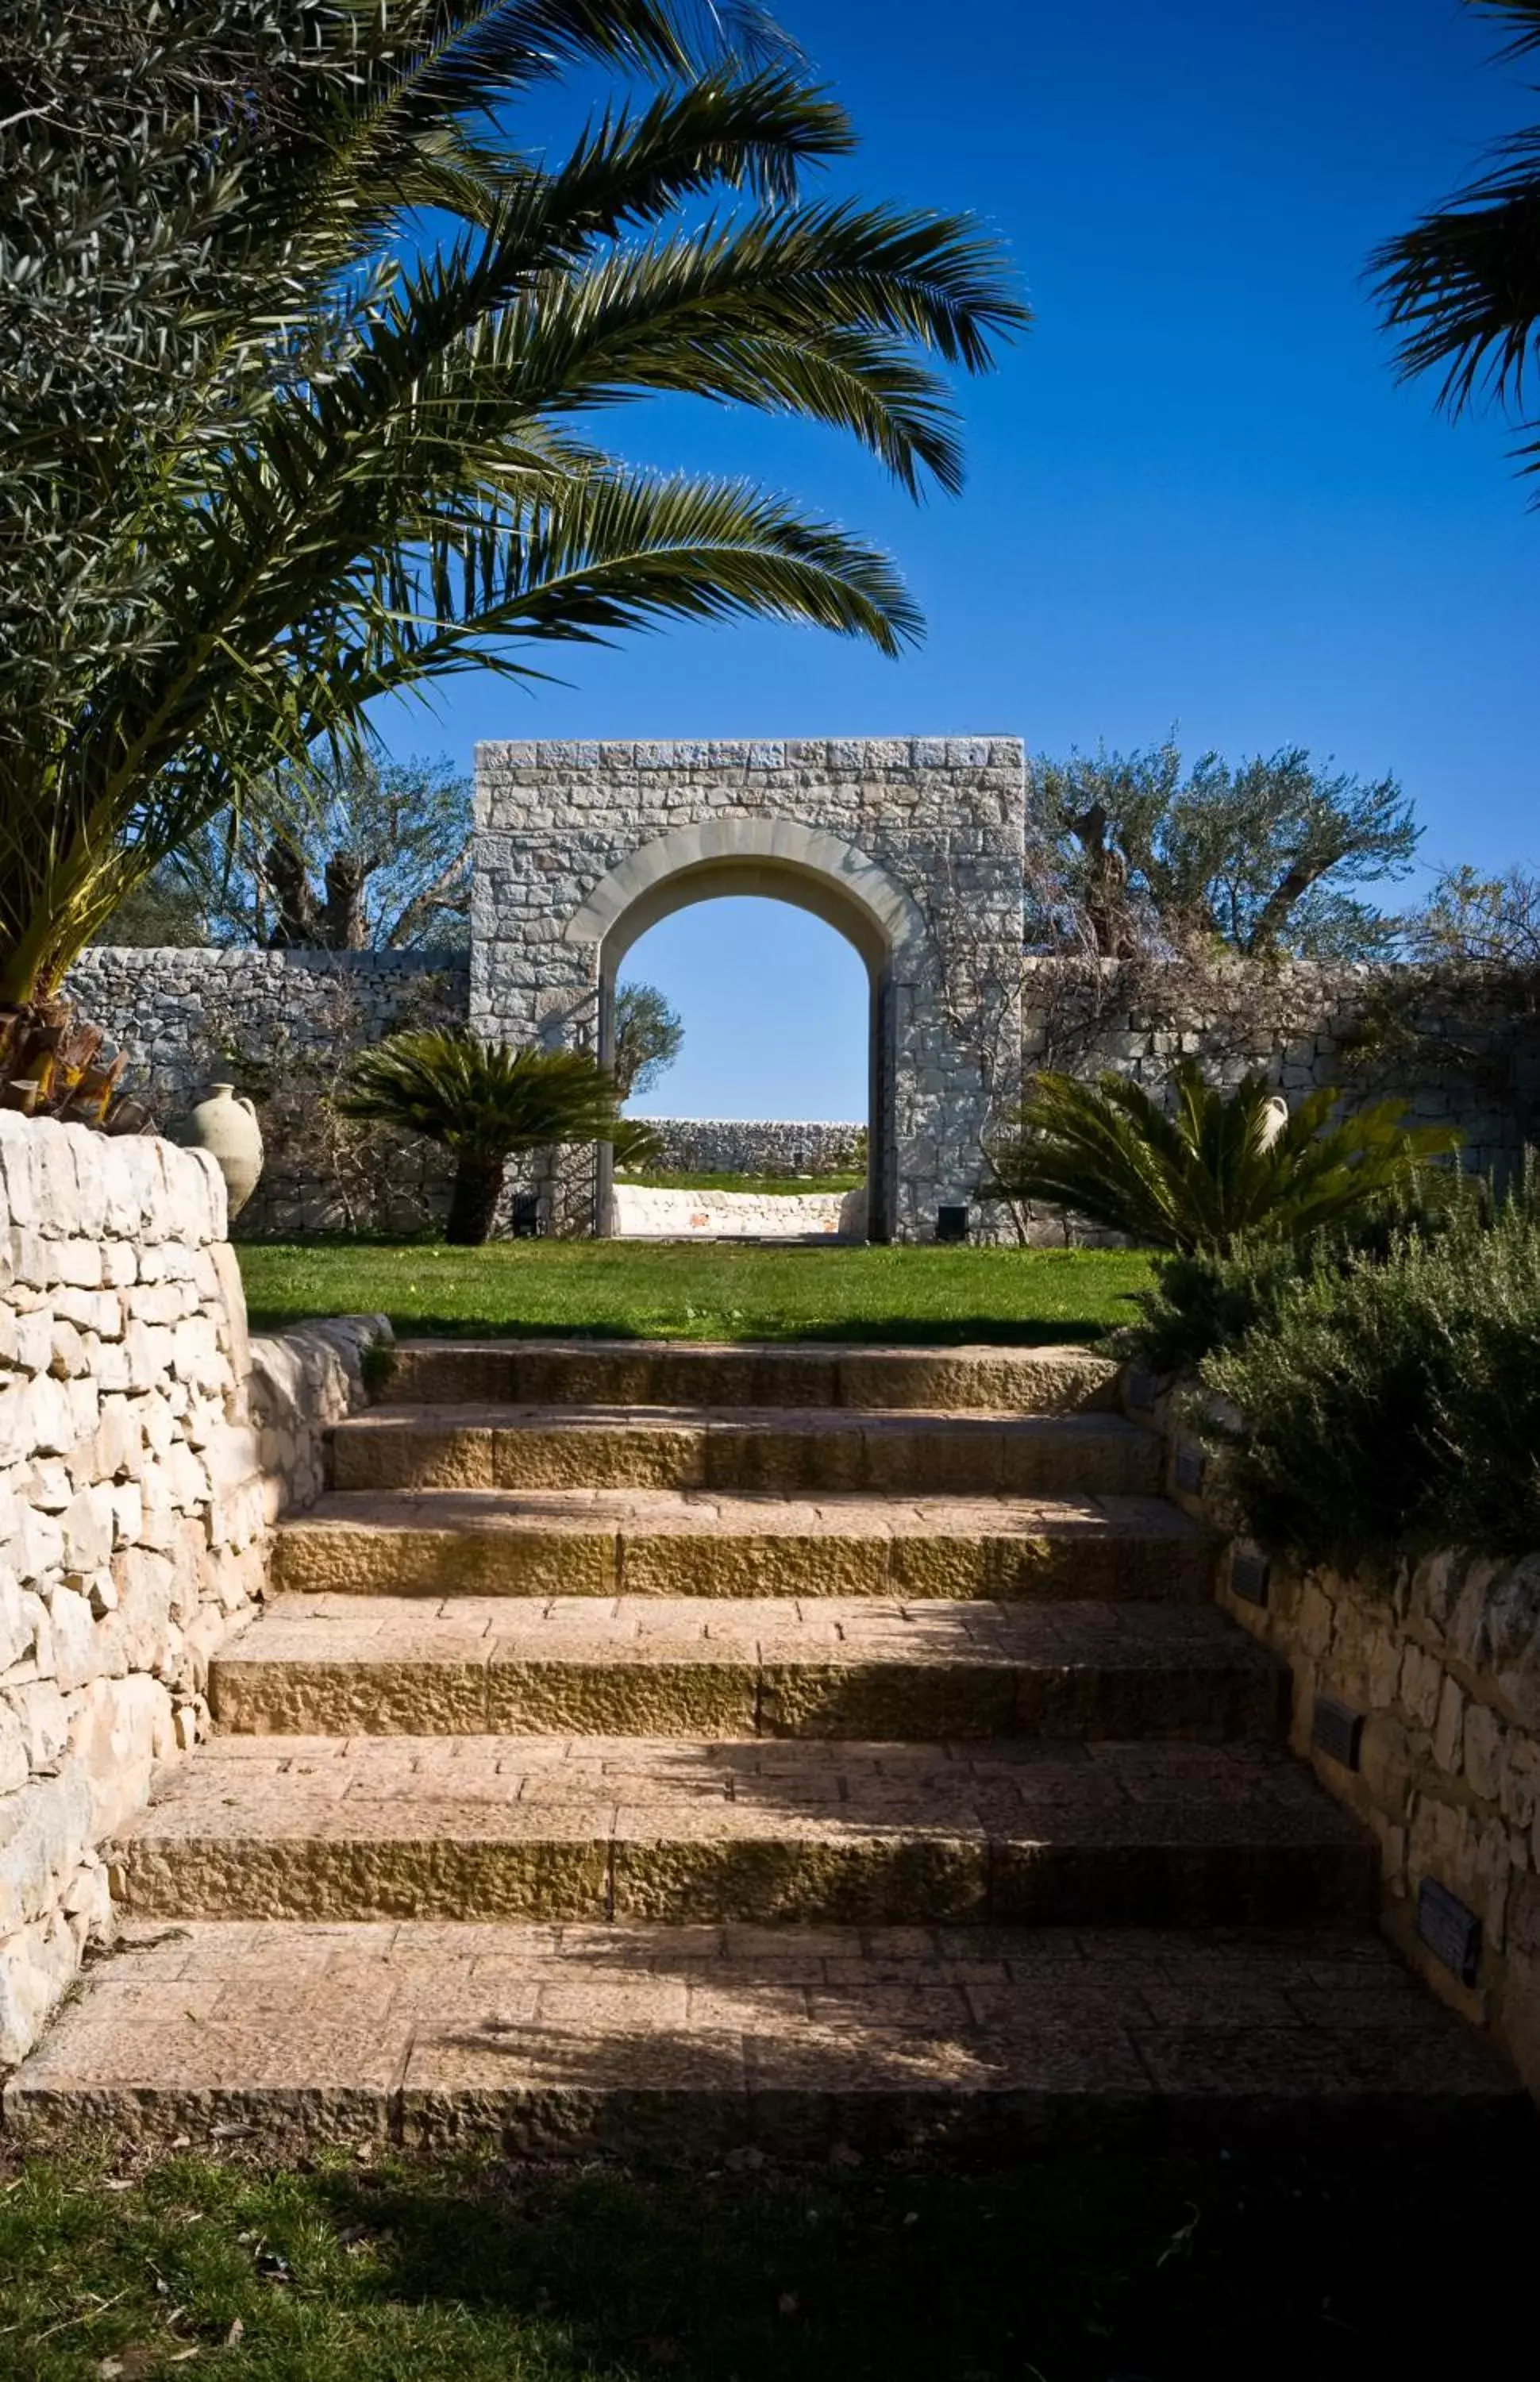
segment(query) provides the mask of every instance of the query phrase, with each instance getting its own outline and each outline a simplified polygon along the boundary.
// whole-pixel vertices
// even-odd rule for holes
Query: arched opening
[[[770,897],[727,893],[687,903],[646,928],[605,978],[604,1008],[614,1002],[616,1054],[634,1065],[646,1029],[636,1013],[626,1026],[627,988],[649,987],[677,1016],[684,1035],[678,1057],[627,1100],[629,1117],[666,1121],[653,1159],[616,1170],[610,1228],[615,1234],[865,1238],[870,1120],[871,986],[868,966],[847,938],[801,905]]]
[[[682,829],[631,854],[597,887],[567,927],[567,940],[593,945],[598,1005],[598,1047],[602,1059],[613,1056],[615,988],[626,956],[646,930],[683,908],[721,896],[761,896],[805,909],[844,935],[864,964],[868,988],[867,1238],[877,1242],[892,1238],[897,1192],[895,1095],[897,1010],[903,963],[923,931],[913,902],[857,848],[834,836],[782,819],[739,817]],[[607,1231],[613,1185],[613,1160],[602,1152],[595,1189],[595,1229]]]

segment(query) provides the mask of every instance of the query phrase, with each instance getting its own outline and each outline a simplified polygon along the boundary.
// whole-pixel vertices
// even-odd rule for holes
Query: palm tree
[[[1402,1127],[1405,1102],[1383,1101],[1330,1124],[1334,1093],[1318,1089],[1289,1111],[1259,1073],[1248,1075],[1229,1097],[1206,1083],[1195,1061],[1187,1059],[1175,1071],[1170,1115],[1142,1087],[1109,1073],[1092,1085],[1050,1070],[1038,1074],[1010,1132],[994,1154],[996,1179],[985,1193],[1059,1207],[1148,1247],[1189,1253],[1201,1249],[1226,1253],[1242,1234],[1302,1241],[1375,1197],[1407,1188],[1421,1163],[1459,1145],[1451,1126]]]
[[[489,1238],[508,1159],[516,1153],[628,1136],[613,1077],[584,1051],[484,1043],[463,1030],[428,1029],[396,1034],[356,1058],[339,1108],[347,1115],[424,1136],[453,1153],[457,1164],[445,1237],[453,1245],[481,1245]]]
[[[1455,417],[1483,396],[1504,407],[1522,408],[1540,352],[1540,125],[1512,134],[1487,152],[1487,169],[1403,234],[1380,245],[1371,261],[1385,324],[1399,335],[1399,356],[1403,377],[1440,373],[1439,404]],[[1540,0],[1470,0],[1468,4],[1501,16],[1513,31],[1502,56],[1516,59],[1540,50]],[[1521,448],[1525,472],[1540,471],[1539,438]]]
[[[930,358],[975,373],[990,366],[993,341],[1025,322],[991,240],[969,219],[800,195],[800,174],[852,148],[849,124],[749,3],[691,11],[679,0],[196,0],[182,16],[198,31],[291,18],[307,31],[283,70],[237,55],[200,169],[219,195],[166,214],[165,241],[198,257],[180,312],[165,296],[107,397],[93,387],[71,412],[65,374],[35,386],[0,309],[0,394],[22,390],[10,552],[29,601],[8,605],[0,661],[0,1006],[35,1001],[138,883],[277,763],[364,744],[369,705],[472,667],[538,679],[526,647],[593,641],[666,620],[753,616],[814,623],[897,652],[921,623],[889,561],[859,538],[746,482],[631,470],[595,442],[592,425],[623,401],[679,391],[833,424],[859,439],[911,494],[960,484],[956,421]],[[593,61],[654,81],[597,115],[564,157],[534,159],[507,131],[508,112],[540,82]],[[51,193],[92,150],[48,151]],[[91,18],[135,19],[132,0],[92,0]],[[68,18],[75,0],[24,0]]]

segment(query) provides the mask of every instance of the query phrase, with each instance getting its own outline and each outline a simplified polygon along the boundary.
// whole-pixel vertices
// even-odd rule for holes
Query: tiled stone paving
[[[491,2141],[524,2154],[597,2146],[715,2155],[743,2143],[819,2158],[835,2148],[1012,2154],[1044,2143],[1331,2143],[1469,2134],[1478,2148],[1521,2107],[1513,2080],[1373,1935],[1374,1847],[1280,1746],[1280,1671],[1211,1605],[1213,1550],[1204,1532],[1147,1489],[1152,1443],[1111,1414],[1108,1368],[1077,1351],[678,1350],[572,1345],[404,1350],[387,1404],[342,1440],[343,1488],[281,1531],[280,1594],[212,1668],[218,1735],[176,1770],[116,1851],[116,1889],[130,1932],[6,2090],[7,2122],[40,2138],[96,2122],[145,2138],[234,2140],[287,2153],[329,2140]]]

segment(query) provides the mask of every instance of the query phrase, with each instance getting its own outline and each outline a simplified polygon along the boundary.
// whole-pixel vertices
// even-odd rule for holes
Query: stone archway
[[[784,817],[731,815],[680,828],[633,853],[603,880],[564,928],[567,942],[598,947],[598,1050],[603,1060],[612,1055],[615,991],[620,964],[633,944],[654,925],[683,908],[722,895],[767,897],[807,910],[845,936],[866,965],[869,986],[867,1232],[873,1241],[891,1240],[897,1197],[897,1142],[894,985],[923,960],[926,924],[916,903],[860,849],[829,833]],[[597,1187],[597,1217],[607,1219],[610,1184],[604,1160]]]
[[[478,750],[471,971],[471,1023],[483,1033],[610,1046],[615,974],[630,943],[674,910],[723,894],[761,894],[808,909],[844,934],[864,960],[871,987],[871,1237],[930,1238],[939,1206],[969,1202],[980,1177],[979,1138],[990,1102],[1010,1088],[1019,1064],[1022,873],[1022,749],[1016,740],[831,740],[788,743],[482,745]],[[568,1201],[568,1224],[593,1231],[608,1209],[603,1169]]]

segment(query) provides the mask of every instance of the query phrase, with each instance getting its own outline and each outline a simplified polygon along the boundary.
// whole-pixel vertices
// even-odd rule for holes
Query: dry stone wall
[[[672,1172],[739,1173],[786,1179],[804,1174],[813,1176],[860,1171],[866,1128],[864,1122],[779,1121],[650,1117],[645,1121],[661,1144],[658,1158],[647,1163]]]
[[[1370,1827],[1381,1849],[1382,1922],[1387,1934],[1444,1999],[1489,2030],[1540,2101],[1540,1553],[1506,1564],[1447,1551],[1403,1563],[1392,1579],[1294,1569],[1238,1541],[1219,1566],[1217,1600],[1228,1614],[1288,1659],[1293,1676],[1291,1742],[1329,1790]],[[1183,1485],[1179,1451],[1197,1452],[1178,1400],[1167,1396],[1160,1411],[1170,1446],[1169,1491],[1188,1510],[1226,1529],[1228,1520],[1221,1473],[1210,1465],[1197,1492]]]
[[[714,892],[813,887],[830,917],[857,915],[861,886],[886,888],[889,944],[874,1001],[874,1143],[886,1225],[924,1238],[939,1205],[969,1198],[982,1171],[979,1128],[1034,1067],[1120,1071],[1158,1092],[1183,1054],[1227,1081],[1259,1066],[1292,1099],[1324,1086],[1360,1099],[1399,1092],[1417,1121],[1452,1120],[1462,1134],[1466,1165],[1504,1173],[1540,1128],[1540,1024],[1520,981],[1461,988],[1439,972],[1300,965],[1226,971],[1021,956],[1024,855],[1021,747],[1008,738],[744,744],[496,744],[482,747],[471,959],[407,953],[97,949],[81,955],[66,988],[128,1058],[134,1080],[169,1123],[218,1074],[257,1099],[268,1165],[238,1228],[243,1239],[343,1230],[413,1235],[443,1221],[450,1169],[430,1143],[341,1120],[329,1101],[352,1051],[405,1025],[465,1023],[513,1038],[596,1039],[601,1032],[607,916],[657,915],[703,883]],[[663,1119],[664,1164],[679,1172],[819,1173],[853,1158],[857,1123]],[[550,1226],[587,1231],[605,1206],[603,1172],[588,1151],[510,1183],[510,1193],[538,1179]],[[1062,1237],[1060,1220],[1043,1217],[1036,1236]]]
[[[1363,1100],[1394,1094],[1409,1102],[1409,1123],[1454,1123],[1462,1136],[1463,1163],[1473,1171],[1507,1173],[1540,1117],[1540,1022],[1517,1025],[1497,984],[1459,995],[1447,978],[1411,967],[1303,964],[1214,971],[1204,979],[1187,967],[1027,957],[1022,984],[1023,1069],[1051,1065],[1082,1076],[1106,1070],[1132,1079],[1158,1097],[1181,1057],[1196,1058],[1209,1077],[1231,1086],[1258,1069],[1292,1101],[1322,1088]]]
[[[103,1847],[147,1799],[152,1769],[191,1746],[205,1726],[208,1657],[263,1592],[267,1528],[285,1505],[318,1493],[325,1426],[363,1399],[362,1350],[389,1331],[383,1319],[356,1319],[251,1343],[238,1272],[226,1233],[225,1185],[211,1159],[150,1136],[110,1140],[86,1130],[0,1112],[0,2064],[23,2057],[91,1943],[109,1937],[112,1909]]]
[[[377,1040],[428,1007],[446,1020],[464,1019],[469,976],[467,961],[418,952],[194,948],[92,948],[79,954],[63,988],[128,1056],[134,1077],[167,1111],[195,1097],[227,1052],[249,1050],[263,1067],[292,1054],[328,1060],[344,1034],[352,1047]]]
[[[271,1238],[328,1231],[416,1233],[441,1220],[447,1207],[449,1169],[441,1153],[421,1137],[391,1135],[340,1119],[329,1105],[351,1053],[402,1027],[464,1023],[468,998],[468,963],[422,953],[99,947],[81,954],[63,988],[128,1060],[131,1074],[164,1126],[173,1130],[210,1081],[226,1077],[255,1100],[263,1131],[266,1162],[255,1195],[239,1220],[239,1238]]]

